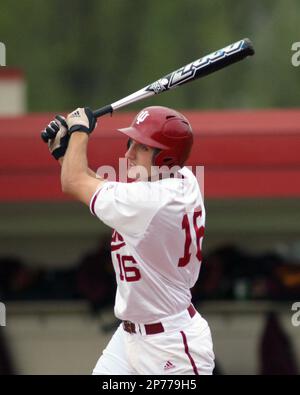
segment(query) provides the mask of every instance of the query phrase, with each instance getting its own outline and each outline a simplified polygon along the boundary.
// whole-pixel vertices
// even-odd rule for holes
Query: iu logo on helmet
[[[136,124],[140,124],[142,122],[150,115],[148,111],[144,111],[144,110],[140,112],[137,117]]]

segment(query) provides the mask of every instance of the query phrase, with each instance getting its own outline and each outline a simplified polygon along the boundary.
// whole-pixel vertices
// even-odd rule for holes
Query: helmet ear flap
[[[176,156],[174,156],[173,157],[172,152],[168,152],[169,155],[166,155],[166,152],[163,150],[157,149],[155,150],[158,152],[154,153],[153,160],[154,165],[159,166],[166,166],[171,167],[176,164],[177,160]]]
[[[154,165],[158,166],[157,162],[157,158],[159,155],[161,151],[162,150],[158,148],[154,148],[153,150],[152,163]]]

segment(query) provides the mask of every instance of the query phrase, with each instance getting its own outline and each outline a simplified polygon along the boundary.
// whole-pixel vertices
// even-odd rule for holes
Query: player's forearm
[[[94,178],[98,178],[97,175],[92,169],[88,168],[88,175]],[[58,160],[61,165],[61,167],[64,159],[64,157],[60,157],[62,158],[58,158],[60,159]]]
[[[88,134],[80,132],[74,132],[71,136],[68,147],[66,153],[62,162],[61,175],[61,183],[63,192],[72,193],[76,186],[79,181],[80,182],[81,177],[84,176],[89,175],[89,171],[87,157]]]

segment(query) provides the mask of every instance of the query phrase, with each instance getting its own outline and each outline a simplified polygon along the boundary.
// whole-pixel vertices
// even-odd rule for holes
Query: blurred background
[[[95,219],[83,205],[67,199],[59,189],[59,167],[40,138],[40,132],[57,113],[66,113],[79,106],[98,108],[124,97],[183,65],[245,37],[252,39],[256,52],[254,56],[205,78],[125,109],[110,117],[103,117],[91,139],[89,155],[92,169],[104,164],[118,167],[118,158],[124,155],[126,142],[114,129],[130,124],[135,111],[149,105],[166,105],[182,111],[191,121],[195,134],[195,142],[189,165],[205,167],[205,201],[207,213],[206,232],[203,245],[204,258],[199,279],[192,291],[195,305],[211,326],[217,363],[215,374],[298,374],[300,363],[300,176],[300,65],[300,57],[292,46],[299,41],[300,2],[296,0],[244,0],[239,2],[232,0],[163,0],[50,0],[2,0],[0,4],[0,41],[6,46],[6,65],[0,68],[0,302],[0,374],[89,374],[118,324],[113,315],[115,281],[110,256],[111,230]]]

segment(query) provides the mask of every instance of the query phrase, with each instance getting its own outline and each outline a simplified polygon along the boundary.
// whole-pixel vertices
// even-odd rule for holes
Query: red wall
[[[188,165],[205,165],[205,197],[296,197],[300,195],[300,110],[268,110],[266,111],[222,111],[200,112],[183,111],[192,124],[195,135],[194,147]],[[54,114],[32,114],[21,117],[0,118],[0,183],[0,201],[37,200],[61,200],[67,198],[60,192],[59,173],[59,164],[49,155],[47,146],[40,138],[40,132],[54,116]],[[123,135],[115,131],[116,128],[130,125],[134,113],[116,113],[112,117],[106,116],[101,119],[96,130],[91,137],[89,152],[90,166],[95,169],[101,165],[111,165],[118,169],[118,159],[124,155],[126,139]]]

